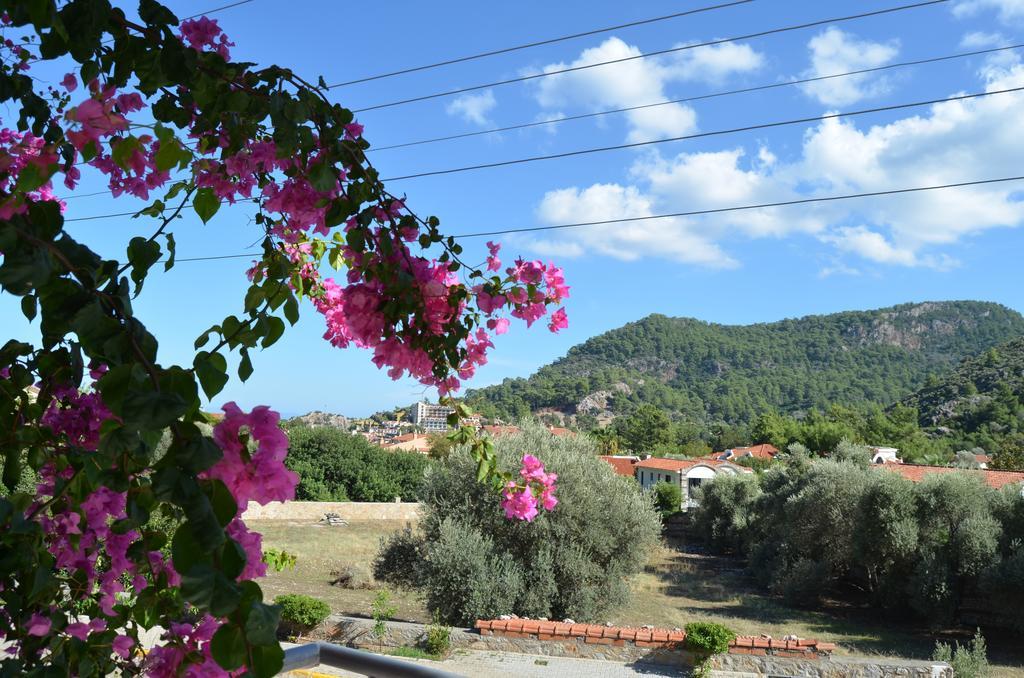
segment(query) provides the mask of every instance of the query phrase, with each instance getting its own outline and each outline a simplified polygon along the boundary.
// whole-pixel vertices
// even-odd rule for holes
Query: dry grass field
[[[733,560],[707,556],[680,543],[656,548],[645,571],[632,582],[634,595],[630,603],[605,619],[620,625],[678,627],[695,620],[719,621],[741,634],[782,636],[790,633],[837,643],[843,652],[864,655],[881,654],[905,657],[928,658],[936,638],[922,629],[908,629],[904,623],[888,622],[873,611],[832,604],[821,610],[798,610],[783,605],[776,599],[761,593]],[[287,521],[251,521],[250,527],[264,534],[264,547],[283,549],[299,557],[295,569],[269,575],[262,585],[269,598],[284,593],[302,593],[324,599],[335,612],[368,617],[378,585],[370,579],[369,569],[382,537],[404,528],[404,523],[392,521],[352,521],[346,528]],[[1017,634],[991,635],[987,638],[997,678],[1024,678],[1024,638]],[[392,601],[398,608],[397,619],[428,622],[429,616],[421,600],[409,592],[393,591]],[[364,579],[365,588],[350,589],[331,585],[332,573],[351,568]]]

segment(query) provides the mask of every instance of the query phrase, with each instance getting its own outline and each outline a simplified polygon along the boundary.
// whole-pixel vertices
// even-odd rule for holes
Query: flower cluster
[[[505,512],[507,518],[532,522],[539,514],[539,508],[549,511],[553,510],[558,502],[554,494],[556,487],[557,474],[546,472],[542,463],[534,455],[526,454],[523,458],[519,481],[508,481],[502,493],[501,505]]]
[[[52,183],[47,180],[39,186],[16,199],[11,195],[23,173],[29,168],[45,178],[49,172],[49,167],[57,163],[58,157],[52,145],[47,145],[44,140],[29,133],[22,133],[6,128],[0,128],[0,219],[10,219],[13,215],[27,213],[28,206],[25,198],[32,201],[57,201],[52,191]],[[58,201],[62,211],[66,208],[63,202]]]
[[[230,42],[219,26],[217,21],[204,16],[193,20],[182,21],[180,25],[181,36],[184,42],[197,51],[209,50],[217,53],[226,61],[230,59],[229,47],[235,46],[234,42]]]
[[[205,614],[197,623],[178,622],[170,624],[170,628],[162,635],[160,644],[153,647],[146,656],[144,667],[147,675],[159,678],[183,676],[187,678],[214,678],[233,674],[221,668],[211,656],[211,640],[221,624],[220,620]],[[191,663],[186,663],[188,658],[192,658]],[[198,655],[199,663],[194,661]]]

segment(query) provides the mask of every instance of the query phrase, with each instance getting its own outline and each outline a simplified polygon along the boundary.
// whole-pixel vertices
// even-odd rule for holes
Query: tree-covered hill
[[[918,409],[921,426],[935,435],[955,437],[965,447],[975,445],[989,451],[998,451],[1010,441],[1019,441],[1024,433],[1024,338],[1018,338],[966,359],[952,371],[943,377],[930,379],[924,387],[903,399],[902,404]]]
[[[484,415],[512,419],[549,409],[586,418],[614,416],[648,402],[678,417],[706,422],[746,423],[767,409],[791,413],[835,404],[892,403],[952,369],[961,360],[1024,334],[1024,316],[1003,306],[986,302],[957,301],[908,304],[878,310],[849,312],[741,326],[718,325],[693,319],[653,315],[593,338],[573,348],[565,356],[526,379],[507,379],[501,384],[470,392],[467,397]]]

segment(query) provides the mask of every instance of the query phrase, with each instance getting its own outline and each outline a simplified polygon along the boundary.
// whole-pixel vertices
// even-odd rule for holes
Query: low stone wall
[[[292,520],[317,522],[327,513],[334,513],[347,520],[377,520],[416,521],[420,518],[421,504],[414,502],[390,502],[386,503],[356,502],[315,502],[292,501],[288,502],[272,502],[264,506],[251,501],[242,516],[244,520]]]
[[[685,633],[664,629],[615,627],[520,619],[477,621],[474,629],[453,628],[450,635],[451,647],[456,649],[513,652],[549,656],[586,658],[631,663],[691,666],[695,657],[685,649]],[[812,640],[778,640],[767,638],[740,637],[731,645],[729,653],[712,658],[713,674],[724,678],[796,677],[809,678],[953,678],[952,668],[946,663],[880,658],[849,657],[832,654],[836,645]],[[373,632],[374,621],[368,619],[332,616],[321,629],[323,640],[358,648],[376,650],[386,647],[416,646],[422,643],[426,633],[424,624],[387,622],[384,638],[377,638]]]

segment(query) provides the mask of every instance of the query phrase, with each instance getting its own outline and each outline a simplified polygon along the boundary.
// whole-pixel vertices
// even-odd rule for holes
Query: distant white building
[[[443,432],[449,429],[447,421],[447,417],[454,412],[453,408],[441,405],[422,402],[418,402],[412,408],[412,423],[420,427],[429,432]]]
[[[902,460],[898,458],[898,448],[891,447],[869,446],[868,448],[872,455],[872,464],[898,463],[902,463]]]
[[[698,487],[706,480],[711,479],[720,474],[732,475],[754,473],[751,469],[731,463],[706,458],[684,459],[650,458],[638,462],[633,465],[636,478],[644,490],[649,490],[660,481],[676,484],[680,487],[682,496],[682,508],[691,508],[697,505],[694,494]]]

